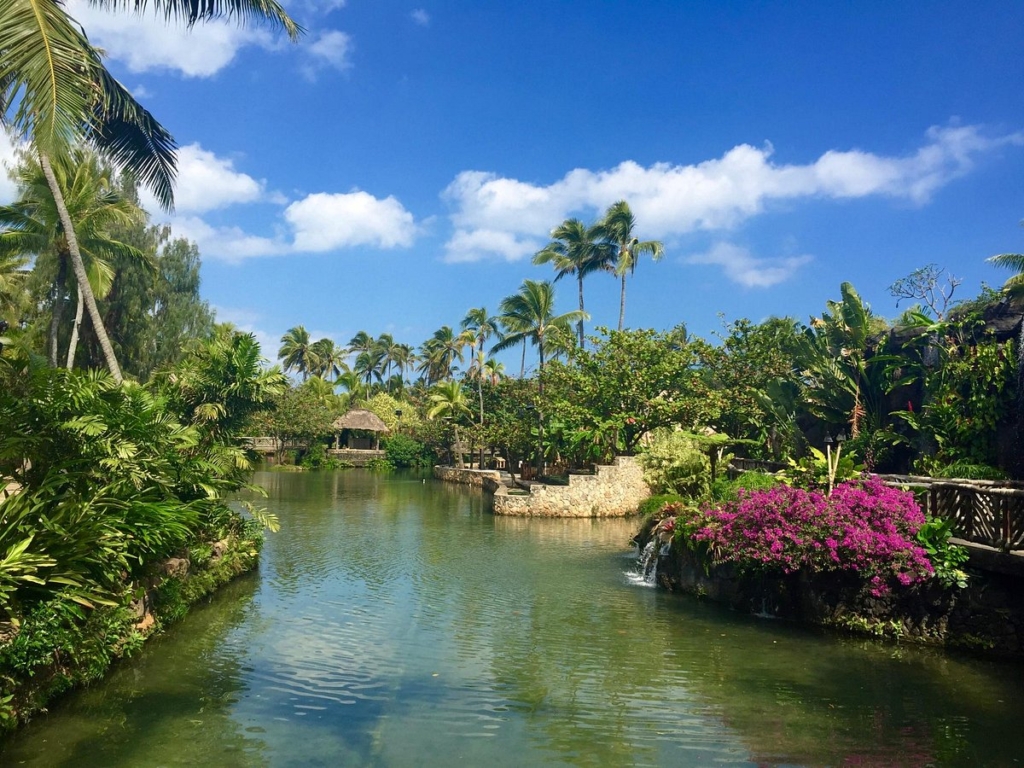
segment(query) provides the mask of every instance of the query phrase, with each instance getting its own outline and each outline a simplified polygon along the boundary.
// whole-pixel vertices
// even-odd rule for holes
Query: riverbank
[[[145,578],[126,587],[115,604],[87,608],[67,598],[58,598],[36,606],[18,623],[0,624],[0,731],[10,731],[45,709],[48,704],[67,691],[101,680],[118,660],[135,654],[149,637],[185,616],[191,606],[257,565],[263,541],[262,528],[250,522],[223,540],[197,545],[175,557],[156,563]]]
[[[742,613],[834,629],[854,634],[1024,659],[1024,579],[1009,574],[990,572],[967,564],[969,577],[965,587],[944,584],[936,579],[904,587],[897,586],[884,595],[872,594],[865,580],[850,572],[813,573],[805,569],[789,574],[744,570],[731,563],[715,564],[704,550],[689,548],[684,540],[678,537],[658,541],[657,519],[647,520],[635,540],[641,551],[651,545],[653,575],[658,587],[723,604]]]

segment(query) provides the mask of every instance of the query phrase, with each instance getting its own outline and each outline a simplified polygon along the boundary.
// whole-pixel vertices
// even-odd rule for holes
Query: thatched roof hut
[[[334,421],[332,428],[337,436],[334,442],[335,447],[344,447],[351,450],[379,450],[379,433],[389,431],[384,421],[371,411],[363,409],[353,409]],[[369,438],[366,433],[374,433]]]
[[[332,428],[337,432],[348,429],[376,432],[386,432],[388,428],[383,420],[371,411],[364,409],[352,409],[334,421]]]

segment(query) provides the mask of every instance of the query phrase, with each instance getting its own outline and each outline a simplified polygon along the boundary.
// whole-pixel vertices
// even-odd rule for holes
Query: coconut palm
[[[461,325],[465,332],[472,336],[475,353],[472,358],[478,387],[479,405],[479,423],[482,428],[484,422],[483,377],[482,373],[485,360],[484,344],[494,335],[500,336],[500,319],[495,316],[490,316],[485,307],[471,308],[462,321]]]
[[[505,376],[505,365],[492,357],[483,362],[482,375],[492,386],[498,384]]]
[[[346,407],[352,407],[356,404],[368,399],[368,388],[363,382],[358,372],[345,368],[337,378],[334,383],[335,389],[341,389],[344,393],[343,397]]]
[[[16,322],[19,308],[23,305],[26,297],[24,286],[27,274],[26,267],[28,259],[19,253],[5,253],[0,249],[0,321]]]
[[[53,167],[69,215],[73,223],[88,279],[86,288],[96,297],[103,298],[109,293],[114,277],[112,262],[119,258],[146,259],[138,249],[114,238],[110,233],[113,229],[129,227],[145,218],[144,212],[117,190],[112,168],[102,166],[97,155],[75,148],[65,162],[55,162]],[[0,234],[0,252],[36,256],[35,273],[46,278],[51,285],[51,318],[48,342],[49,360],[54,368],[58,362],[58,337],[65,303],[66,285],[71,259],[65,227],[41,166],[30,156],[26,156],[15,174],[20,190],[19,198],[9,206],[0,206],[0,226],[7,229]],[[86,290],[77,285],[77,308],[66,358],[68,368],[72,367],[77,346],[79,328],[83,318]]]
[[[335,379],[341,372],[345,363],[346,352],[343,348],[337,347],[332,339],[323,338],[310,345],[310,373],[323,379]]]
[[[472,335],[467,333],[456,334],[450,326],[446,325],[434,332],[432,337],[421,345],[420,364],[419,368],[429,385],[444,380],[451,380],[456,360],[460,363],[464,361],[464,347],[472,343],[473,339]]]
[[[360,352],[357,356],[353,366],[353,371],[358,374],[368,387],[375,381],[379,384],[383,382],[383,377],[385,368],[384,353],[379,347],[375,346],[369,350]]]
[[[634,234],[636,220],[627,202],[622,200],[610,205],[600,225],[606,237],[617,249],[614,273],[621,278],[619,332],[624,326],[626,291],[626,277],[634,273],[640,256],[649,254],[654,261],[660,260],[664,253],[663,243],[654,240],[641,241]]]
[[[351,353],[369,352],[373,347],[375,343],[375,339],[365,331],[361,330],[350,340],[347,349]]]
[[[122,375],[90,286],[75,231],[52,163],[68,155],[72,147],[84,141],[96,148],[117,167],[129,169],[140,182],[151,188],[167,210],[173,206],[174,139],[104,67],[101,53],[90,44],[83,29],[69,16],[60,0],[7,0],[0,5],[0,120],[10,124],[18,136],[30,141],[55,202],[66,237],[72,267],[112,378],[120,384]],[[301,31],[274,0],[159,0],[154,7],[165,15],[184,19],[188,25],[225,16],[243,21],[262,20],[279,25],[294,39]],[[117,0],[94,0],[92,4],[114,9],[127,8],[128,4]],[[143,0],[131,4],[137,12],[148,4]]]
[[[586,226],[580,219],[570,218],[551,231],[552,242],[534,256],[533,264],[552,263],[556,271],[556,282],[566,276],[575,276],[578,286],[579,312],[585,312],[583,282],[586,276],[598,271],[613,271],[617,253],[614,245],[605,239],[605,231],[601,225]],[[580,318],[577,329],[580,347],[584,347],[584,323]]]
[[[509,331],[492,349],[492,353],[502,351],[527,340],[537,347],[539,364],[538,371],[542,378],[544,368],[547,336],[557,329],[571,329],[572,324],[590,317],[584,312],[575,310],[559,315],[554,315],[555,303],[554,287],[547,281],[535,281],[527,279],[523,283],[519,292],[503,299],[500,306],[502,322]]]
[[[281,338],[281,344],[278,354],[278,359],[282,361],[282,365],[285,371],[296,371],[302,376],[303,382],[307,379],[314,366],[312,345],[308,331],[303,326],[299,325],[288,330]]]
[[[468,400],[460,382],[446,381],[435,385],[430,392],[428,400],[430,404],[427,410],[427,417],[432,420],[437,418],[450,419],[454,430],[454,443],[453,450],[458,468],[464,467],[458,429],[458,420],[462,417],[471,413]]]

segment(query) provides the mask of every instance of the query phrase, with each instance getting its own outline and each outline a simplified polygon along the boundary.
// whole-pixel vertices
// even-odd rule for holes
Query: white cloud
[[[728,279],[747,288],[768,288],[783,282],[792,277],[800,267],[812,261],[813,257],[809,255],[804,255],[776,258],[759,258],[752,255],[748,249],[728,242],[717,242],[706,253],[688,256],[684,261],[689,264],[700,265],[719,265]]]
[[[451,216],[456,232],[446,246],[448,261],[475,260],[487,254],[514,261],[529,254],[527,249],[510,245],[543,238],[550,227],[573,212],[599,213],[620,198],[629,201],[646,237],[663,238],[699,231],[728,230],[761,213],[771,202],[817,197],[844,199],[878,195],[924,204],[942,186],[972,170],[977,156],[1003,146],[1024,144],[1024,132],[989,138],[976,126],[950,126],[929,128],[924,146],[907,157],[888,157],[857,150],[827,152],[810,165],[784,165],[771,163],[772,147],[736,146],[719,158],[692,165],[659,163],[646,168],[630,160],[604,172],[577,168],[550,185],[537,185],[478,171],[461,172],[442,194],[454,209]],[[502,233],[489,248],[485,237]]]
[[[136,73],[165,70],[177,71],[188,77],[209,77],[230,64],[242,47],[256,45],[266,48],[275,48],[277,36],[266,28],[254,27],[242,28],[233,21],[210,21],[187,29],[181,22],[166,22],[161,14],[150,12],[143,14],[111,11],[89,5],[83,0],[69,0],[67,10],[87,31],[93,43],[104,49],[111,58],[123,62],[129,70]]]
[[[413,217],[393,195],[381,200],[365,192],[357,190],[346,194],[315,193],[286,207],[284,217],[294,230],[294,250],[308,252],[320,252],[339,248],[364,245],[382,248],[407,247],[414,241],[417,230]]]
[[[147,89],[144,85],[139,84],[129,90],[136,99],[146,99],[152,97],[153,93]]]
[[[195,143],[180,148],[178,152],[178,172],[175,187],[175,209],[180,214],[195,214],[223,208],[231,205],[257,202],[268,198],[265,189],[265,183],[235,169],[232,161],[218,156]],[[143,196],[144,206],[149,210],[156,210],[155,202],[147,191]]]
[[[255,325],[262,318],[259,313],[246,309],[213,306],[217,322],[229,322],[239,331],[253,334],[260,346],[261,355],[272,364],[276,364],[276,353],[280,344],[281,333],[267,333]]]
[[[313,77],[318,70],[325,67],[329,67],[341,71],[351,68],[352,64],[350,59],[353,48],[352,39],[348,34],[337,30],[329,30],[321,33],[317,39],[305,47],[305,51],[312,63],[304,69],[308,77]]]
[[[410,16],[415,24],[426,27],[430,25],[430,16],[426,10],[421,8],[419,8],[412,11]]]
[[[14,167],[17,161],[16,154],[21,145],[13,139],[7,131],[0,127],[0,205],[12,203],[16,199],[17,191],[17,185],[9,176],[8,171]]]

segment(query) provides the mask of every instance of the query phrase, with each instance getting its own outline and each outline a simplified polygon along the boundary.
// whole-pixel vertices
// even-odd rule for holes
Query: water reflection
[[[261,476],[284,528],[269,540],[259,576],[232,587],[104,684],[77,696],[11,743],[0,762],[28,759],[30,765],[381,765],[528,765],[887,764],[1011,765],[1016,758],[1015,715],[1024,710],[1024,675],[1020,666],[982,663],[933,652],[845,639],[731,614],[709,604],[630,585],[623,574],[633,522],[494,518],[482,493],[409,475],[378,475],[356,470],[314,474]]]

